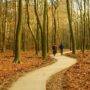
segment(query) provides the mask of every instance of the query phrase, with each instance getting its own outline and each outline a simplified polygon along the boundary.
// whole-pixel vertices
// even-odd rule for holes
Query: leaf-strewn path
[[[46,82],[50,76],[62,70],[71,66],[76,63],[76,60],[75,59],[64,56],[61,56],[58,54],[53,58],[57,59],[57,62],[53,64],[42,68],[29,73],[24,76],[20,78],[14,83],[13,84],[9,90],[46,90]]]

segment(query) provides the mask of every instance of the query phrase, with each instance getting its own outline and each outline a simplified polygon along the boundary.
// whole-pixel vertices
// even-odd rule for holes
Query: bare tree
[[[69,7],[70,5],[69,0],[66,0],[67,6],[67,11],[69,24],[70,34],[72,38],[71,37],[72,41],[71,39],[72,43],[72,53],[75,54],[75,41],[73,32],[72,25],[72,21],[70,13],[70,8]]]

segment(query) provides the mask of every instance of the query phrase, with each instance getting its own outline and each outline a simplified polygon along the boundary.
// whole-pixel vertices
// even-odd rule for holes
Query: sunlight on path
[[[27,74],[19,79],[14,83],[13,84],[9,90],[46,90],[46,81],[47,81],[49,77],[58,72],[62,70],[71,66],[76,63],[76,59],[71,58],[64,56],[60,56],[62,55],[58,54],[55,56],[51,56],[56,59],[57,59],[57,62],[51,65],[41,68]]]

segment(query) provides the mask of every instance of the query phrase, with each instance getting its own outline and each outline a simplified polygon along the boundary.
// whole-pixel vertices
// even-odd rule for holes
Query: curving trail
[[[67,68],[71,66],[77,62],[76,59],[71,58],[64,56],[60,56],[62,55],[58,54],[54,57],[55,56],[51,56],[56,59],[57,59],[57,62],[51,65],[41,68],[29,73],[24,76],[20,78],[14,83],[13,84],[9,90],[46,90],[46,81],[47,81],[49,77],[58,72],[63,70],[63,69]]]

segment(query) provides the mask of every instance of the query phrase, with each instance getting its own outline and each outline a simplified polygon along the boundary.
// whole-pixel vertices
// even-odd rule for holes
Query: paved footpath
[[[56,59],[57,59],[57,62],[51,65],[41,68],[31,72],[20,78],[14,83],[12,84],[11,88],[8,89],[10,90],[46,90],[46,82],[50,76],[51,76],[60,71],[62,71],[62,70],[71,66],[77,62],[76,59],[70,58],[65,56],[61,56],[58,54],[54,57],[55,56],[51,56]]]

